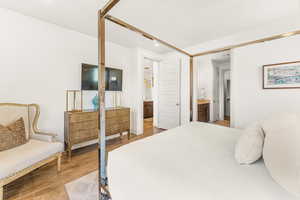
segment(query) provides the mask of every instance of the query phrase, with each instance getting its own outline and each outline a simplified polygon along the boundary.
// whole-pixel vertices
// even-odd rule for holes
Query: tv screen
[[[81,86],[81,90],[98,90],[98,66],[94,65],[84,64],[82,64],[82,74],[81,72],[82,79]],[[119,69],[111,68],[106,68],[105,73],[106,84],[105,87],[106,91],[122,91],[122,77],[123,71]]]

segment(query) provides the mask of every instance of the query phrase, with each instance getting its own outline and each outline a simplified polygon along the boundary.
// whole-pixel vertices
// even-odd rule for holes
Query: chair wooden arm
[[[47,135],[48,136],[57,137],[58,135],[53,133],[49,133],[38,131],[34,133],[36,134]]]
[[[58,142],[57,138],[56,140],[57,134],[50,133],[46,133],[42,132],[38,131],[40,132],[34,132],[36,133],[32,135],[31,138],[34,139],[40,140],[48,142]]]

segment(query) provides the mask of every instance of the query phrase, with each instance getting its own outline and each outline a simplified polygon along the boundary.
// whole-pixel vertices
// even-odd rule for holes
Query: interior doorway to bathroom
[[[158,99],[157,88],[157,78],[158,62],[148,58],[144,58],[143,66],[144,72],[144,88],[143,103],[144,109],[143,107],[144,113],[144,134],[147,134],[148,131],[150,133],[156,130],[158,117],[157,112],[157,103]]]
[[[214,75],[213,78],[213,118],[214,123],[225,126],[230,126],[230,107],[231,79],[230,58],[230,54],[228,53],[219,58],[212,59]]]

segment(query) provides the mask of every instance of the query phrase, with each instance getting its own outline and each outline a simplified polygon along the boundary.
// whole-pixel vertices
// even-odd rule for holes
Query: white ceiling
[[[264,25],[282,18],[286,18],[300,14],[300,0],[194,0],[120,0],[116,7],[114,7],[110,14],[121,19],[181,48],[183,48],[203,42],[215,39]],[[0,7],[8,8],[19,12],[23,14],[31,16],[83,33],[96,37],[97,35],[97,10],[101,8],[107,0],[6,0],[0,0]],[[134,47],[138,46],[159,52],[168,50],[161,46],[156,48],[152,41],[139,37],[134,33],[128,31],[121,27],[108,23],[108,28],[109,40],[129,47]]]

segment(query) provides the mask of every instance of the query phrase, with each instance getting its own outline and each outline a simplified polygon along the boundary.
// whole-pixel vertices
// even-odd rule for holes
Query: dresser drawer
[[[123,109],[121,110],[117,110],[118,115],[124,117],[122,116],[128,117],[126,116],[130,116],[130,109]]]
[[[120,124],[113,124],[115,125],[107,126],[106,129],[106,135],[108,136],[120,133],[121,132],[121,128]]]
[[[98,131],[99,133],[98,129],[88,129],[90,130],[86,130],[72,131],[70,133],[70,137],[72,145],[96,139],[98,138]]]
[[[116,110],[109,110],[107,111],[106,112],[106,118],[112,118],[117,116],[117,114]]]
[[[130,128],[130,121],[125,121],[127,122],[123,122],[121,125],[121,130],[124,132],[129,130]]]
[[[81,122],[85,121],[98,120],[98,112],[88,112],[84,113],[74,113],[70,115],[69,116],[70,123],[74,123]]]
[[[76,131],[85,130],[94,129],[98,129],[98,120],[94,120],[90,121],[83,121],[75,123],[71,123],[70,126],[70,130],[71,132]]]
[[[130,122],[130,118],[128,117],[123,117],[119,119],[119,123],[129,123]]]

